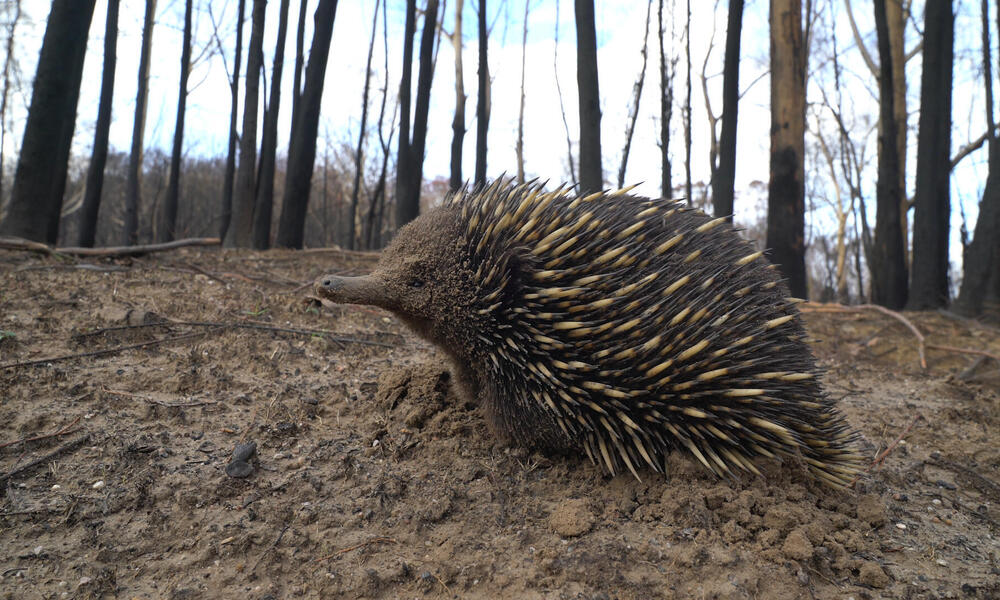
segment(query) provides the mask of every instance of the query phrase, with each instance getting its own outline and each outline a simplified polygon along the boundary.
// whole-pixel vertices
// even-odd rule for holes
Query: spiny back
[[[612,473],[644,463],[661,471],[665,454],[673,447],[683,448],[718,475],[740,470],[757,473],[755,456],[799,457],[818,478],[835,485],[846,485],[856,473],[858,457],[851,448],[853,434],[819,386],[815,361],[806,344],[798,312],[772,265],[722,219],[713,219],[676,201],[633,197],[626,190],[575,197],[560,190],[545,192],[537,182],[516,187],[499,180],[480,193],[455,195],[449,207],[460,210],[462,263],[473,281],[474,347],[465,351],[485,374],[481,379],[494,421],[510,435],[525,442],[555,447],[580,448]]]

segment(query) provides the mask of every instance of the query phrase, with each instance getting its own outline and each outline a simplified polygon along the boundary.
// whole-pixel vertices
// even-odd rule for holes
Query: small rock
[[[105,483],[103,480],[99,480],[92,484],[92,489],[99,490],[105,487]]]
[[[233,461],[242,461],[247,462],[256,454],[257,446],[256,442],[252,441],[247,443],[237,444],[233,453]]]
[[[935,561],[937,565],[944,567],[948,566],[948,562],[943,559],[938,559]]]
[[[61,487],[59,484],[55,484],[51,487],[51,491],[57,491],[62,488]]]
[[[859,578],[860,583],[879,589],[886,587],[889,582],[889,578],[879,564],[875,562],[868,561],[863,563],[860,569]]]
[[[553,531],[563,537],[573,537],[581,535],[590,530],[595,521],[595,517],[588,507],[585,499],[568,499],[558,504],[550,515],[549,524]]]
[[[242,460],[234,460],[228,464],[225,471],[228,476],[235,478],[244,478],[253,473],[254,469],[250,463]]]
[[[935,499],[932,500],[932,504],[936,505],[940,505],[942,504],[940,499],[935,498]]]
[[[957,486],[954,484],[944,480],[938,480],[934,483],[940,487],[950,490],[956,490]]]
[[[802,529],[796,529],[788,534],[782,546],[782,552],[788,558],[796,560],[807,560],[813,556],[814,547]]]
[[[89,577],[83,576],[85,577],[81,577],[79,581],[79,585],[85,585],[91,582],[93,580]]]
[[[895,527],[901,530],[904,530],[908,527],[903,523],[896,523]]]

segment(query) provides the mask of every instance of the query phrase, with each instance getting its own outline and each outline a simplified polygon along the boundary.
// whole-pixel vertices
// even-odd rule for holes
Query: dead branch
[[[926,345],[924,336],[915,326],[912,322],[900,313],[886,308],[882,306],[869,304],[850,306],[839,304],[827,304],[811,302],[806,302],[800,306],[800,310],[807,312],[831,313],[846,312],[861,312],[867,310],[877,311],[889,316],[899,321],[911,331],[918,340],[918,353],[922,368],[927,369],[925,354]]]
[[[71,247],[53,248],[47,245],[16,237],[0,237],[0,249],[29,251],[51,255],[94,256],[107,257],[130,256],[140,256],[146,254],[165,251],[188,246],[216,246],[220,244],[219,238],[189,238],[163,243],[129,246],[106,247],[100,248]]]
[[[165,320],[158,322],[118,326],[103,328],[88,332],[77,333],[73,336],[78,339],[99,335],[110,332],[164,326],[180,326],[225,329],[246,329],[312,336],[316,335],[325,337],[337,343],[350,344],[371,345],[390,348],[396,346],[389,343],[336,336],[332,331],[320,329],[295,328],[279,327],[260,322],[249,321],[239,322],[208,322]],[[0,369],[6,366],[0,364]]]
[[[379,543],[391,543],[396,544],[399,542],[392,538],[386,537],[376,537],[361,543],[341,549],[331,554],[316,559],[312,562],[321,562],[345,553],[371,545]]]
[[[60,436],[77,431],[74,427],[79,421],[81,417],[78,417],[68,424],[62,427],[56,431],[48,434],[44,434],[0,444],[0,448],[10,447],[9,446],[31,442]]]
[[[141,348],[178,341],[203,335],[207,332],[193,332],[185,334],[131,345],[117,346],[113,348],[99,350],[88,352],[71,354],[34,360],[28,361],[0,364],[0,370],[11,369],[63,361],[81,358],[93,357],[114,354],[124,351]]]
[[[8,479],[21,474],[37,466],[48,462],[59,455],[76,448],[81,445],[90,438],[90,433],[86,433],[81,436],[60,446],[54,450],[16,469],[11,470],[5,474],[0,475],[0,484],[6,483]]]

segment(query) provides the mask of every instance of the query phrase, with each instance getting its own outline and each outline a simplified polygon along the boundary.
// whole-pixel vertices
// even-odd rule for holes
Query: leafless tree
[[[7,136],[7,122],[9,101],[11,94],[12,73],[15,65],[15,37],[16,29],[21,17],[21,0],[15,0],[5,4],[5,8],[11,12],[7,26],[5,45],[6,54],[4,59],[3,74],[3,87],[0,98],[0,220],[4,216],[4,202],[3,185],[5,174],[5,158],[4,149]]]
[[[452,126],[453,134],[451,147],[450,178],[449,186],[451,191],[457,191],[464,183],[462,176],[462,163],[464,136],[466,132],[465,121],[465,113],[466,97],[464,87],[462,18],[464,1],[458,0],[455,4],[455,24],[451,37],[455,59],[455,111]]]
[[[643,41],[641,52],[642,64],[639,75],[633,87],[632,101],[626,123],[626,129],[625,142],[618,174],[618,188],[624,187],[627,164],[633,135],[638,114],[645,76],[647,63],[648,39],[648,33],[650,21],[652,0],[647,3],[647,11]]]
[[[107,160],[109,131],[112,115],[112,107],[116,62],[116,53],[119,13],[119,0],[109,0],[106,21],[102,81],[93,148],[89,165],[84,199],[81,208],[79,220],[79,232],[76,243],[83,247],[93,247],[95,239],[98,215],[103,187],[105,165]],[[2,160],[0,160],[0,173],[2,173]],[[2,110],[0,110],[0,120],[2,120]]]
[[[133,245],[137,243],[138,235],[138,213],[141,200],[140,179],[143,157],[143,146],[148,95],[150,60],[156,8],[156,0],[146,0],[138,76],[138,80],[128,172],[122,245]]]
[[[353,249],[357,247],[356,236],[356,220],[358,216],[358,210],[360,187],[363,165],[363,153],[366,134],[368,110],[368,103],[371,75],[371,67],[374,45],[377,29],[380,1],[376,0],[372,24],[372,28],[367,58],[365,80],[362,97],[362,112],[357,145],[355,155],[355,173],[352,187],[348,229],[348,240],[349,248]]]
[[[771,0],[770,8],[771,124],[770,177],[768,194],[767,247],[771,249],[771,258],[787,280],[792,296],[807,298],[807,281],[805,267],[804,213],[804,166],[805,86],[807,47],[804,43],[801,0]]]
[[[186,103],[188,92],[188,84],[191,67],[192,33],[192,18],[193,4],[192,0],[186,0],[184,18],[179,90],[168,185],[164,201],[162,205],[162,215],[157,228],[157,237],[159,242],[172,241],[175,237],[175,230],[180,188],[180,175],[186,107]]]
[[[668,62],[664,44],[665,33],[664,16],[664,0],[658,0],[658,26],[660,85],[660,138],[658,143],[661,156],[661,196],[665,198],[672,198],[672,177],[669,147],[670,143],[670,125],[672,118],[674,98],[673,81],[676,69],[677,58],[672,53]],[[671,34],[674,28],[671,24]]]
[[[565,132],[567,148],[567,162],[569,169],[572,183],[575,187],[578,182],[573,154],[571,136],[566,115],[559,75],[558,57],[559,37],[559,0],[556,0],[556,13],[554,33],[554,51],[553,55],[554,77],[559,101],[560,111]]]
[[[739,92],[739,70],[743,7],[743,0],[730,0],[729,4],[727,33],[724,62],[722,124],[719,145],[718,166],[712,174],[712,198],[715,217],[732,217],[734,206],[735,178]]]
[[[575,12],[577,32],[577,71],[580,129],[580,186],[582,192],[600,191],[603,187],[603,179],[600,126],[601,118],[596,47],[596,35],[593,0],[575,0]]]
[[[9,235],[52,244],[56,243],[67,176],[67,168],[74,128],[89,28],[96,0],[55,0],[51,6],[37,66],[28,116],[24,131],[9,207],[0,227],[0,235]]]
[[[488,63],[488,43],[489,33],[486,23],[487,0],[480,0],[478,10],[478,78],[476,154],[474,184],[477,189],[485,185],[487,162],[487,136],[491,105],[491,82]]]
[[[520,87],[520,99],[516,147],[517,179],[518,183],[524,183],[525,180],[524,169],[523,145],[525,97],[526,44],[528,31],[529,0],[525,0],[525,5],[523,23],[522,48],[521,82]]]
[[[236,41],[234,53],[234,65],[230,80],[230,96],[231,103],[227,158],[224,172],[220,234],[220,238],[225,238],[231,221],[233,190],[236,165],[236,154],[238,138],[237,122],[239,102],[239,83],[243,41],[243,25],[246,0],[239,0],[236,19]],[[221,42],[218,38],[218,28],[213,18],[213,29],[221,51]],[[208,10],[211,17],[211,3]]]

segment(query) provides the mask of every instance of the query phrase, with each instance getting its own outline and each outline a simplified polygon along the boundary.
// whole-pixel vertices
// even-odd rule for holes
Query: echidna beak
[[[333,275],[325,275],[317,280],[313,286],[318,295],[337,303],[382,305],[384,299],[380,284],[369,276],[345,277]]]

